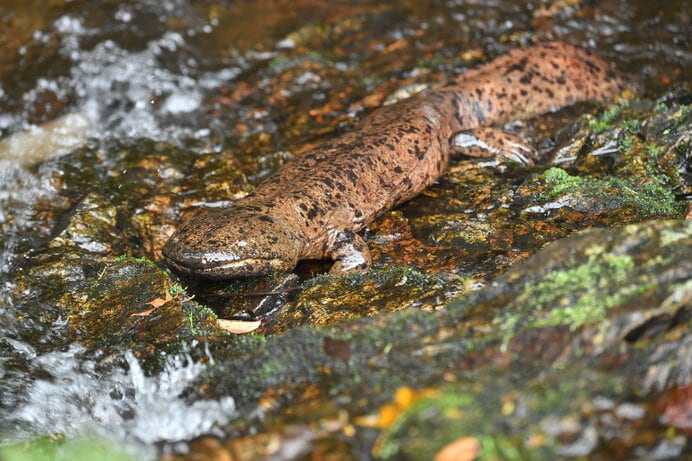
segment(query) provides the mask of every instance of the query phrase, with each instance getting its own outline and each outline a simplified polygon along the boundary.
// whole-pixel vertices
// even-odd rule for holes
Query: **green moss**
[[[618,148],[620,152],[626,152],[630,150],[633,144],[634,140],[633,136],[630,134],[625,134],[625,135],[621,137],[618,144]]]
[[[482,448],[478,458],[480,460],[488,460],[488,461],[501,459],[510,461],[515,460],[524,460],[532,454],[527,452],[526,450],[522,450],[509,439],[489,434],[487,434],[480,437],[479,438]]]
[[[569,175],[564,169],[554,167],[547,170],[543,173],[547,184],[552,187],[549,193],[550,197],[553,198],[561,194],[572,192],[576,190],[583,185],[585,180],[581,177]]]
[[[414,404],[410,407],[399,417],[395,420],[393,424],[384,431],[380,439],[381,443],[378,454],[380,458],[387,459],[394,457],[402,451],[402,443],[407,441],[406,437],[397,437],[401,431],[405,431],[407,426],[417,426],[420,418],[428,413],[433,412],[438,415],[453,411],[459,411],[460,409],[473,406],[474,402],[473,396],[469,394],[444,393],[439,396],[424,398]],[[427,440],[425,448],[430,449],[436,446],[441,446],[444,442]],[[448,437],[448,434],[438,434],[437,435],[443,438]],[[434,454],[433,450],[430,454]]]
[[[647,143],[645,147],[646,149],[647,154],[650,159],[655,160],[659,159],[660,157],[663,153],[664,152],[661,146],[659,146],[653,143]]]
[[[360,86],[371,92],[372,89],[385,83],[386,79],[376,76],[367,76],[360,81]]]
[[[112,263],[117,264],[128,262],[147,265],[155,269],[159,274],[166,274],[155,262],[148,258],[144,257],[135,257],[125,254],[113,258]]]
[[[183,296],[187,296],[187,293],[184,287],[177,283],[173,283],[167,290],[168,293],[172,296],[180,295]]]
[[[130,258],[132,258],[128,255],[121,255],[116,257],[111,261],[116,264],[122,262]]]
[[[627,206],[632,206],[640,212],[644,217],[659,216],[679,216],[683,211],[683,204],[676,201],[673,192],[669,189],[659,184],[651,183],[642,183],[634,179],[607,176],[603,178],[587,178],[570,175],[560,168],[552,168],[544,172],[545,181],[551,187],[540,195],[547,199],[554,199],[565,194],[576,194],[600,201],[604,208],[615,208]]]
[[[667,105],[663,103],[657,103],[654,107],[654,111],[656,112],[660,112],[665,110],[667,109]]]
[[[309,61],[325,63],[329,62],[329,61],[321,52],[314,50],[310,51],[309,51],[305,57],[305,59]]]
[[[599,254],[602,250],[594,247],[594,252],[586,262],[570,269],[557,271],[546,274],[536,285],[527,285],[522,293],[515,299],[517,304],[531,307],[531,311],[521,310],[509,310],[493,319],[493,323],[499,327],[499,333],[503,340],[503,348],[506,348],[512,337],[520,330],[525,329],[564,325],[574,329],[601,321],[607,317],[609,309],[622,305],[629,299],[649,289],[649,285],[636,283],[628,285],[629,279],[635,268],[634,258],[627,255]],[[619,291],[609,294],[607,288],[614,285],[622,287]],[[582,287],[575,297],[575,286]]]
[[[284,55],[279,55],[269,60],[268,65],[272,70],[278,73],[286,71],[290,69],[301,68],[307,62],[315,62],[325,64],[329,64],[330,61],[321,53],[313,50],[302,56],[291,57]]]
[[[635,294],[626,289],[610,295],[602,296],[601,289],[614,284],[624,284],[626,277],[634,267],[634,260],[629,256],[619,256],[607,254],[600,258],[592,255],[586,264],[579,265],[573,269],[546,275],[542,282],[534,288],[539,293],[538,302],[544,306],[556,305],[546,316],[534,320],[529,326],[541,327],[559,325],[569,325],[572,330],[584,325],[604,320],[607,310],[622,303],[626,298]],[[571,302],[569,295],[575,285],[584,287],[584,291],[579,298]]]
[[[629,119],[623,121],[622,124],[623,127],[628,134],[635,134],[639,132],[641,124],[640,120],[636,119]]]
[[[627,105],[627,104],[612,106],[603,112],[600,117],[596,119],[592,119],[589,123],[591,130],[595,133],[600,133],[605,131],[611,128],[612,124]]]
[[[210,323],[210,319],[216,319],[217,317],[216,313],[212,310],[196,302],[187,302],[182,305],[183,312],[187,320],[189,329],[191,334],[197,336],[205,336],[217,333],[217,332]]]
[[[415,68],[426,69],[431,69],[436,70],[445,69],[453,67],[459,67],[463,66],[467,64],[464,60],[459,58],[451,60],[444,56],[438,56],[440,55],[429,58],[423,58],[418,60],[415,65]]]

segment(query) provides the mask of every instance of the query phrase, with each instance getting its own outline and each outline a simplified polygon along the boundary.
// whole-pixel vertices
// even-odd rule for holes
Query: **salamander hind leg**
[[[353,272],[358,272],[367,270],[371,264],[371,255],[366,243],[361,236],[349,231],[341,231],[335,233],[333,239],[331,239],[331,249],[329,256],[335,261],[329,272],[333,275],[338,275]]]
[[[461,131],[452,136],[450,143],[452,152],[457,155],[465,155],[478,158],[493,158],[504,159],[524,165],[533,165],[538,159],[538,153],[525,139],[518,135],[490,127],[485,127]]]

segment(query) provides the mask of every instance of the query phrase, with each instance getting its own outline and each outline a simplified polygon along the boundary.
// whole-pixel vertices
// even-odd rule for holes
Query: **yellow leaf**
[[[417,398],[416,390],[410,387],[403,386],[398,388],[395,392],[394,400],[397,406],[404,409],[412,405]]]
[[[437,391],[430,389],[417,390],[407,386],[401,386],[395,392],[394,399],[392,403],[385,404],[380,407],[377,414],[362,416],[355,418],[355,423],[360,426],[383,429],[390,427],[398,418],[414,404],[422,398],[429,397],[437,395]]]

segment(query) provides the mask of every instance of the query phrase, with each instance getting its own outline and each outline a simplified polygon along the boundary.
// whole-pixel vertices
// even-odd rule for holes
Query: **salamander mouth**
[[[285,270],[285,262],[277,258],[269,259],[249,258],[240,260],[226,261],[216,261],[212,264],[208,262],[204,263],[199,262],[193,263],[189,261],[182,262],[173,260],[167,257],[166,260],[168,264],[174,271],[188,276],[219,280],[244,277],[262,276],[270,274],[274,272]]]

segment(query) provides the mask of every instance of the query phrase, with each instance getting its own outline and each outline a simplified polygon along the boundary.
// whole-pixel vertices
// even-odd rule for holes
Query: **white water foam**
[[[58,35],[60,42],[60,54],[71,63],[68,73],[57,77],[38,77],[33,89],[24,93],[22,101],[23,109],[16,113],[0,113],[0,127],[18,135],[22,132],[29,134],[39,128],[23,119],[46,93],[54,94],[58,100],[73,101],[71,112],[79,115],[90,123],[82,129],[82,143],[90,136],[103,140],[110,139],[147,138],[175,142],[185,139],[208,136],[209,130],[197,126],[195,113],[201,110],[205,95],[211,90],[219,87],[236,78],[242,70],[237,63],[219,62],[215,71],[200,71],[198,61],[187,52],[186,37],[210,33],[213,29],[210,24],[201,24],[184,31],[162,30],[160,36],[143,43],[140,50],[127,50],[113,40],[107,38],[95,44],[85,45],[103,32],[86,26],[82,18],[66,15],[53,21],[51,33]],[[114,20],[118,22],[131,22],[133,13],[121,9],[116,12]],[[44,149],[48,152],[43,160],[66,151],[56,153],[54,149]],[[39,163],[42,159],[34,154],[30,162]],[[38,31],[36,37],[47,37],[49,33]],[[0,146],[0,159],[7,156]],[[15,152],[10,157],[18,158]]]
[[[225,397],[219,400],[198,400],[189,405],[181,394],[197,378],[207,365],[195,361],[187,354],[167,356],[163,372],[153,376],[146,376],[139,363],[130,350],[122,353],[130,369],[126,371],[116,368],[106,375],[96,370],[96,362],[79,357],[85,350],[82,346],[72,345],[68,350],[36,355],[29,346],[22,345],[22,354],[31,354],[33,363],[50,375],[50,379],[35,379],[25,388],[26,402],[5,417],[19,428],[16,433],[5,435],[14,440],[59,433],[69,436],[96,436],[120,442],[127,441],[135,445],[140,456],[143,450],[153,456],[152,444],[161,441],[173,442],[188,440],[203,434],[221,433],[219,428],[233,419],[237,414],[233,397]]]
[[[0,160],[0,278],[9,271],[16,257],[16,248],[20,241],[27,232],[49,232],[49,226],[45,223],[37,223],[32,221],[34,203],[42,198],[52,196],[55,192],[53,184],[49,177],[49,173],[34,173],[26,170],[16,162],[4,160]],[[9,302],[8,290],[0,288],[0,309]]]

